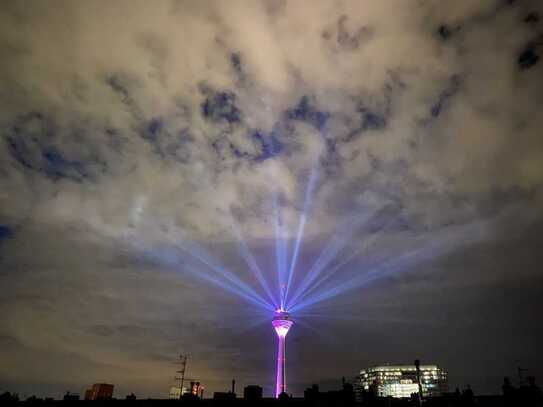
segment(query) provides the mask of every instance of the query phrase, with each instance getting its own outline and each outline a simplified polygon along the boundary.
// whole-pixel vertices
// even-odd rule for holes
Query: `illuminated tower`
[[[272,321],[272,324],[277,334],[278,338],[277,363],[276,384],[276,392],[275,396],[278,397],[282,392],[286,392],[286,380],[285,357],[285,344],[286,336],[293,323],[287,312],[280,309],[276,311],[275,315]]]

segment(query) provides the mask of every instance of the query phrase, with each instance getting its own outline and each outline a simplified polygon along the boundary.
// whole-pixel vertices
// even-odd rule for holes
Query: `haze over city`
[[[47,1],[5,1],[0,4],[0,330],[0,391],[59,398],[68,390],[82,394],[93,383],[114,383],[117,393],[167,399],[180,354],[188,354],[187,376],[202,381],[208,394],[228,390],[233,377],[240,387],[257,383],[270,398],[276,390],[277,337],[270,323],[276,314],[294,322],[286,340],[288,392],[300,396],[312,382],[333,390],[368,366],[434,363],[447,370],[450,390],[469,384],[479,394],[500,394],[504,376],[516,377],[519,367],[542,379],[543,239],[543,69],[543,4],[537,0],[385,1]]]

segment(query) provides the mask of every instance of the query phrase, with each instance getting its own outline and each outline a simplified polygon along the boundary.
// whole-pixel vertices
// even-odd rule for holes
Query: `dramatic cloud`
[[[471,380],[479,391],[497,391],[498,382],[520,364],[536,372],[542,362],[536,344],[543,336],[534,308],[541,306],[541,236],[543,216],[543,87],[541,57],[543,50],[543,9],[538,1],[520,0],[382,2],[378,1],[98,1],[3,2],[0,11],[0,281],[3,286],[0,381],[10,390],[58,395],[68,387],[75,392],[96,381],[113,381],[121,392],[164,397],[173,380],[175,356],[182,351],[191,354],[189,374],[204,381],[207,391],[222,390],[234,375],[241,384],[258,383],[270,394],[273,365],[273,337],[263,302],[276,307],[282,291],[298,322],[289,345],[289,377],[296,394],[313,381],[332,381],[371,363],[431,360],[450,370],[453,386]]]

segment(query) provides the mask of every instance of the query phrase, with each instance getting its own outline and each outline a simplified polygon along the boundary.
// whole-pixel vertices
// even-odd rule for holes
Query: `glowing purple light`
[[[286,336],[293,323],[289,315],[286,311],[280,310],[276,310],[276,314],[272,320],[272,324],[278,337],[277,363],[276,384],[276,389],[275,396],[278,397],[282,392],[286,392],[286,371],[285,360],[286,351],[285,353],[286,343]]]

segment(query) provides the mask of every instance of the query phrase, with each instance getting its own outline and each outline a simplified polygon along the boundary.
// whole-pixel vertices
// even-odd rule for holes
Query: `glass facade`
[[[382,365],[361,370],[359,375],[355,379],[354,387],[357,394],[357,398],[361,398],[363,392],[370,392],[380,397],[409,398],[411,394],[419,392],[417,377],[417,371],[415,365]],[[444,370],[435,365],[420,365],[420,380],[423,396],[426,397],[439,396],[448,391],[447,374]]]

